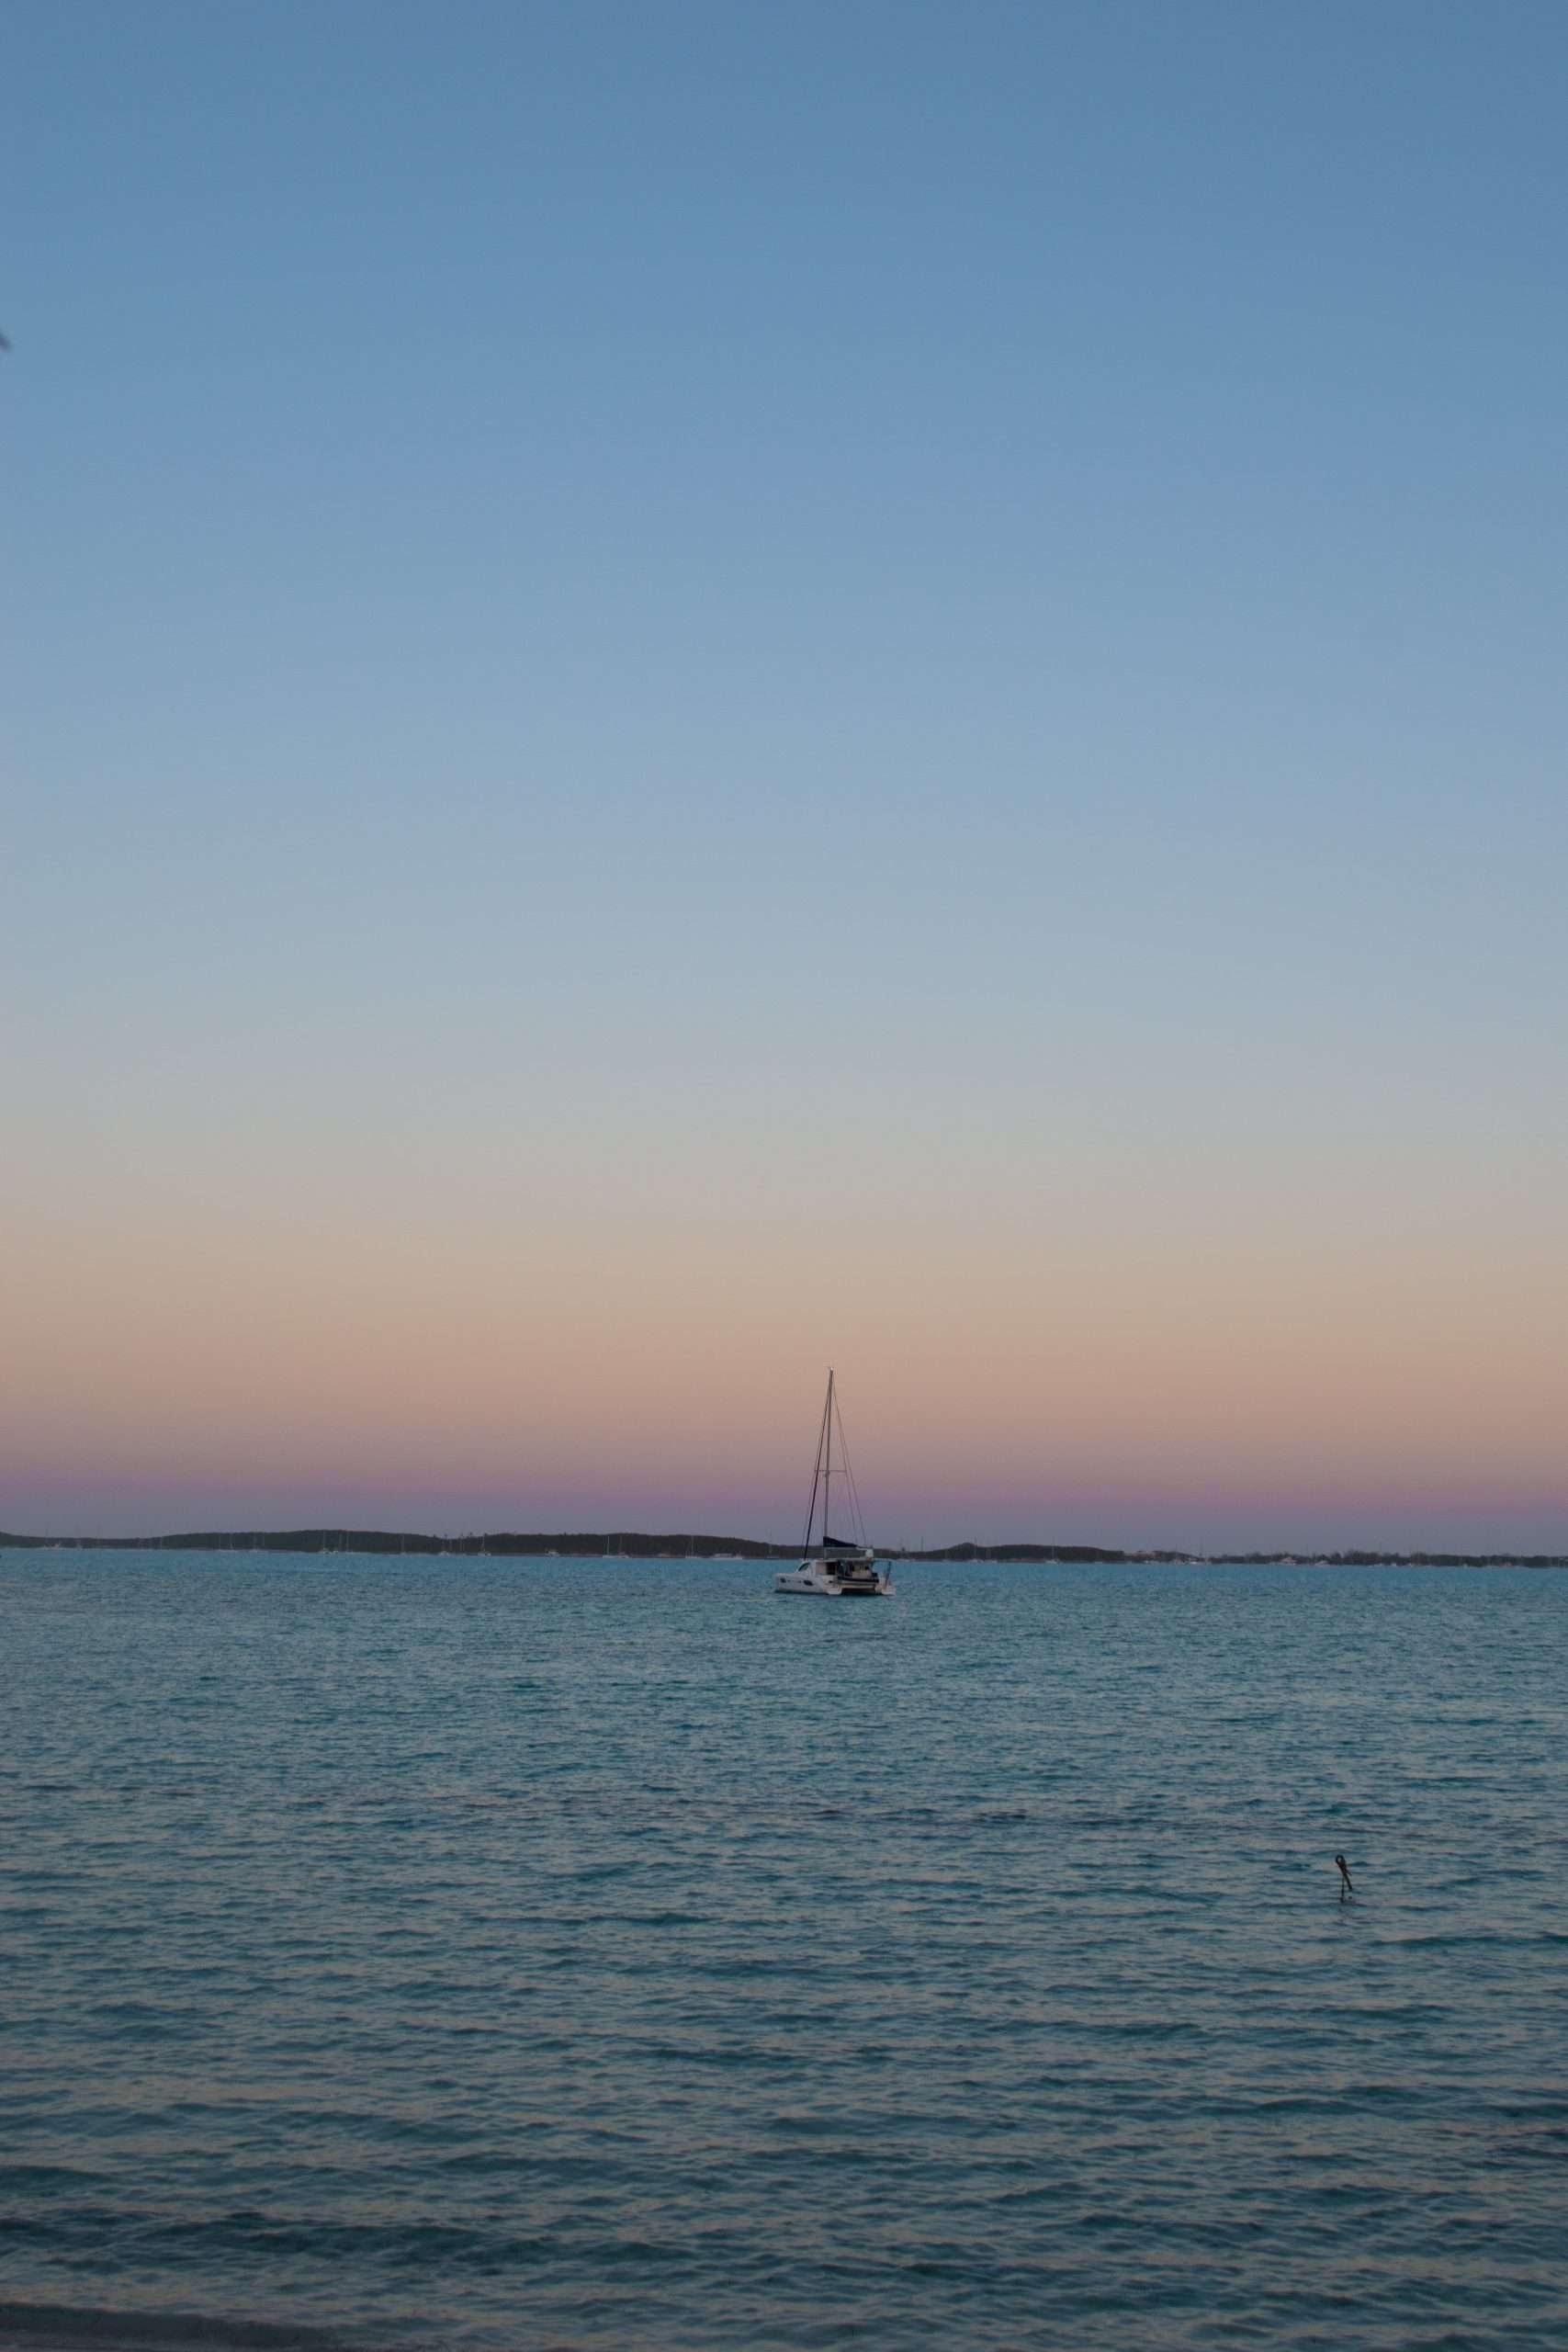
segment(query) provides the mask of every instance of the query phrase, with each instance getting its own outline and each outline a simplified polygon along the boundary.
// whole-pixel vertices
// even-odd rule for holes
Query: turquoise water
[[[1564,1694],[1568,1692],[1568,1575],[1493,1572],[907,1567],[889,1604],[775,1602],[757,1566],[11,1554],[0,1560],[0,2341],[593,2348],[1043,2346],[1525,2347],[1568,2341]],[[1336,1849],[1350,1857],[1358,1899],[1337,1900]]]

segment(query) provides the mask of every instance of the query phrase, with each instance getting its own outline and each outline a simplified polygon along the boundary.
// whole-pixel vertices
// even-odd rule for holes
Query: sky
[[[1568,1126],[1563,1102],[1567,12],[1552,4],[780,3],[10,0],[0,46],[0,434],[4,447],[0,1528],[105,1533],[196,1526],[704,1529],[791,1539],[803,1523],[825,1371],[832,1363],[874,1536],[1224,1548],[1350,1544],[1568,1550]]]

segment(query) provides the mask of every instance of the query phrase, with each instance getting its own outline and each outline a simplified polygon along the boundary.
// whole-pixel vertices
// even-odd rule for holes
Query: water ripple
[[[1560,2214],[1568,2111],[1560,2079],[1568,1580],[1516,1573],[912,1569],[886,1610],[780,1611],[750,1566],[312,1561],[65,1554],[1,1560],[0,1966],[8,2030],[0,2145],[0,2346],[265,2352],[803,2352],[811,2346],[1143,2352],[1219,2346],[1497,2352],[1568,2339]],[[1334,1851],[1352,1855],[1358,1900],[1337,1902]]]

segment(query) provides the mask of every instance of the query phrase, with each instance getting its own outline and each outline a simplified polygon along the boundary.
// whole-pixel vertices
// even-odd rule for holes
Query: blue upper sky
[[[1562,684],[1568,16],[1559,6],[870,5],[111,5],[12,0],[0,84],[8,664],[5,944],[18,1009],[6,1087],[39,1149],[6,1180],[33,1250],[70,1257],[59,1202],[136,1224],[189,1168],[204,1198],[293,1184],[312,1233],[380,1198],[419,1250],[440,1220],[441,1169],[389,1173],[388,1139],[458,1131],[536,1220],[562,1199],[626,1218],[694,1186],[717,1218],[752,1216],[759,1197],[823,1220],[906,1196],[951,1229],[1043,1199],[1108,1199],[1138,1249],[1188,1196],[1272,1202],[1280,1238],[1331,1250],[1352,1200],[1440,1233],[1482,1295],[1502,1236],[1562,1293]],[[827,1174],[803,1137],[839,1140]]]

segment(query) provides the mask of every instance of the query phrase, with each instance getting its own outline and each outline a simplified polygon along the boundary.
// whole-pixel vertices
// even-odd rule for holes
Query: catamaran
[[[834,1373],[829,1371],[800,1564],[775,1576],[774,1593],[807,1597],[885,1597],[894,1590],[890,1570],[878,1566],[867,1540],[836,1398]],[[832,1504],[832,1481],[840,1479],[859,1536],[858,1542],[835,1537],[829,1531]],[[814,1546],[811,1532],[817,1521],[818,1496],[821,1501],[821,1532]],[[838,1462],[834,1460],[835,1431],[838,1439]]]

